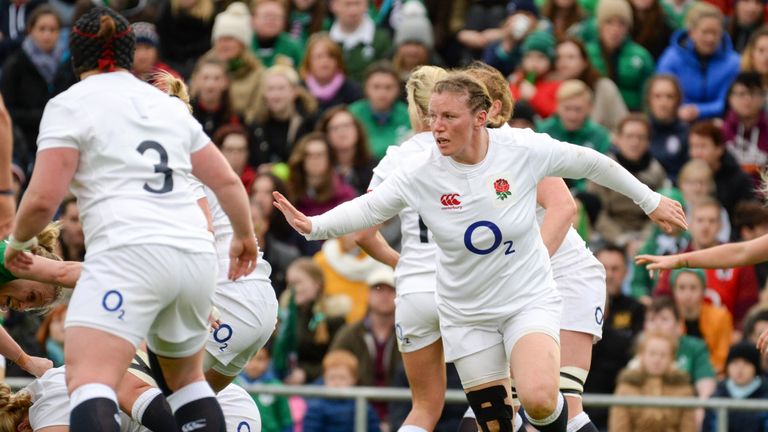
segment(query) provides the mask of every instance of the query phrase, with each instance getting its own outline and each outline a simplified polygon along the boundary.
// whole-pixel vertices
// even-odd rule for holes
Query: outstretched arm
[[[355,236],[355,241],[357,245],[373,258],[380,262],[388,265],[394,269],[401,255],[389,245],[379,231],[379,226],[359,231]]]
[[[23,369],[33,375],[39,377],[44,374],[46,370],[50,369],[53,365],[52,361],[44,358],[29,356],[8,333],[4,328],[0,328],[0,354],[19,365]]]
[[[565,183],[562,179],[553,177],[548,177],[541,180],[537,187],[537,202],[546,210],[543,222],[540,227],[541,236],[550,256],[554,255],[559,248],[570,228],[573,219],[577,212],[577,206]]]
[[[681,254],[665,256],[643,255],[636,256],[636,262],[640,264],[648,264],[648,270],[674,269],[682,267],[705,268],[728,268],[751,265],[768,261],[768,234],[749,241],[725,244],[706,249]]]
[[[21,260],[14,260],[5,266],[15,276],[21,279],[26,279],[67,288],[74,288],[80,276],[82,265],[80,262],[68,261],[58,261],[35,255],[27,255],[32,260],[29,265],[24,264]]]

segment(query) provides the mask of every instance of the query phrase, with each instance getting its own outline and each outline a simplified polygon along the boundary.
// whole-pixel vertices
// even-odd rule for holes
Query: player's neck
[[[88,71],[87,71],[80,74],[80,79],[81,81],[91,76],[104,73],[110,73],[108,72],[103,72],[97,69],[93,69]],[[113,71],[116,72],[127,72],[127,70],[123,68],[117,68]]]
[[[481,128],[473,134],[471,142],[459,153],[451,156],[456,162],[467,165],[475,165],[483,161],[488,153],[489,145],[489,137],[486,128]]]

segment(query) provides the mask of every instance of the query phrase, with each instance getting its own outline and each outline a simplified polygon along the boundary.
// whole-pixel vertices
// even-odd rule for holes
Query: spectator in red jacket
[[[556,41],[550,33],[543,31],[538,31],[527,36],[522,45],[522,65],[512,77],[510,87],[515,101],[525,101],[529,103],[540,117],[545,118],[553,114],[557,107],[557,100],[556,95],[561,81],[552,78],[553,73]]]

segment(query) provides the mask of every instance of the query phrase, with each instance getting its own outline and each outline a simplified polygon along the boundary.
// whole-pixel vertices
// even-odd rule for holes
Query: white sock
[[[131,416],[136,422],[140,423],[145,411],[150,404],[156,397],[162,393],[159,389],[154,387],[147,390],[140,395],[139,396],[134,403],[131,410]]]
[[[474,412],[472,408],[470,407],[468,407],[463,417],[466,418],[470,418],[475,419],[476,417]]]
[[[113,401],[117,404],[117,397],[115,391],[107,385],[98,383],[90,383],[81,386],[74,390],[70,396],[70,411],[72,410],[80,404],[90,399],[103,398],[109,399]]]
[[[428,432],[428,431],[424,429],[417,426],[409,425],[402,425],[398,430],[398,432]]]
[[[591,421],[589,417],[586,412],[581,412],[581,413],[569,420],[567,426],[567,432],[575,432],[587,424]]]
[[[199,381],[186,385],[166,398],[174,414],[181,407],[191,402],[208,397],[215,397],[215,394],[206,381]]]
[[[563,406],[565,402],[562,394],[558,393],[557,405],[554,411],[550,415],[543,419],[533,419],[526,413],[527,420],[534,426],[544,426],[549,424],[555,421],[559,417],[562,412]]]
[[[519,412],[516,412],[513,421],[513,430],[514,432],[518,432],[522,429],[523,425],[523,421],[522,417]]]

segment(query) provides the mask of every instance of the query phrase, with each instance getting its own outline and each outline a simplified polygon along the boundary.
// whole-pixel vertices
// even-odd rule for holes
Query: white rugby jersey
[[[434,275],[436,270],[435,246],[428,228],[417,212],[407,207],[400,212],[402,242],[400,257],[395,270],[395,276],[398,281],[404,277],[415,275]],[[421,152],[435,147],[435,140],[430,132],[424,132],[415,135],[398,146],[389,146],[385,156],[373,171],[373,176],[368,190],[374,190],[401,165]],[[434,291],[434,286],[426,285],[398,284],[396,288],[399,295],[417,292],[427,292]]]
[[[593,150],[556,141],[547,135],[521,129],[509,130],[489,130],[489,149],[484,161],[472,166],[458,164],[449,157],[444,157],[435,149],[424,152],[406,163],[373,191],[344,204],[323,215],[312,217],[312,231],[307,237],[311,239],[335,237],[386,221],[407,206],[413,207],[431,229],[438,249],[437,281],[438,299],[442,313],[465,320],[468,316],[483,320],[509,316],[554,289],[548,254],[541,238],[536,218],[536,185],[545,176],[576,178],[584,177],[629,196],[648,214],[658,206],[660,196],[641,183],[617,163]]]
[[[228,274],[229,260],[230,262],[229,253],[231,244],[234,234],[230,220],[222,208],[213,190],[206,186],[202,186],[205,192],[205,196],[208,202],[209,208],[211,214],[216,246],[216,251],[219,261],[219,282],[229,282]],[[242,277],[237,280],[259,280],[270,283],[271,267],[269,263],[263,258],[263,253],[259,249],[257,262],[255,270],[251,273]]]
[[[204,229],[205,223],[203,216],[190,194],[191,154],[203,148],[210,140],[182,102],[137,79],[127,72],[113,72],[90,76],[49,101],[42,117],[38,139],[38,153],[53,148],[71,148],[80,151],[79,164],[70,187],[77,199],[84,231],[87,254],[93,254],[119,246],[141,244],[162,244],[193,252],[213,252],[211,235]]]
[[[221,407],[225,417],[227,432],[257,432],[261,431],[261,420],[258,408],[252,397],[241,387],[235,384],[230,384],[219,392],[216,397]]]

